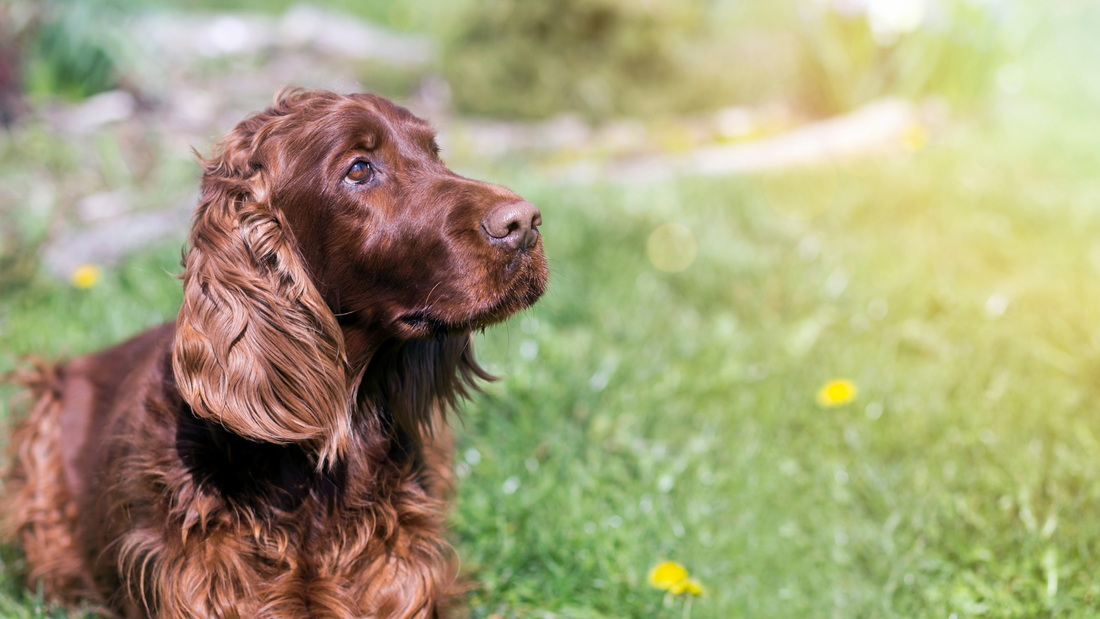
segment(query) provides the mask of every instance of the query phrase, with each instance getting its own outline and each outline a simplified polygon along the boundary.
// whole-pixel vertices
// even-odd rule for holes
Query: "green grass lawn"
[[[503,378],[469,404],[459,425],[461,487],[451,521],[463,569],[482,585],[468,596],[474,617],[894,617],[1082,617],[1100,614],[1100,175],[1100,123],[1092,76],[1073,70],[1059,42],[1037,47],[1027,66],[1031,91],[957,118],[922,151],[758,178],[688,179],[640,185],[556,186],[529,172],[502,171],[496,177],[541,207],[553,282],[538,306],[479,337],[480,358]],[[0,370],[10,368],[15,355],[86,353],[174,315],[179,301],[179,239],[110,270],[94,288],[82,292],[44,277],[5,292],[0,302]],[[699,253],[689,268],[673,275],[656,270],[647,256],[647,239],[655,227],[676,221],[694,232]],[[646,571],[665,558],[681,562],[708,590],[688,608],[646,584]],[[15,581],[19,553],[8,549],[0,601],[3,616],[45,616]],[[851,379],[860,390],[855,402],[830,410],[815,403],[817,388],[836,377]],[[814,218],[791,216],[785,200],[829,206]]]

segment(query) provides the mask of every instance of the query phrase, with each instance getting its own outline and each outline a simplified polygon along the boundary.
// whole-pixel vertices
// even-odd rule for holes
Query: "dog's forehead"
[[[379,139],[388,137],[403,141],[407,140],[419,145],[427,145],[433,143],[436,133],[430,123],[418,117],[408,110],[382,97],[364,94],[353,97],[365,126],[368,130],[389,135],[378,135]]]

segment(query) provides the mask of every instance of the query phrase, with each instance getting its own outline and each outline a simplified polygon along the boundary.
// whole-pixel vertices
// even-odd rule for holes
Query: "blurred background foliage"
[[[820,0],[805,6],[800,24],[801,104],[821,113],[841,112],[886,95],[914,98],[940,96],[962,106],[983,98],[990,90],[995,72],[1021,50],[1028,33],[1028,18],[1018,13],[1024,8],[1001,0],[943,0],[932,3],[908,0]]]
[[[66,5],[55,3],[42,3],[35,6],[33,21],[26,26],[28,42],[25,48],[26,55],[22,68],[25,91],[32,97],[58,96],[70,99],[79,99],[115,88],[122,76],[119,72],[118,52],[113,47],[113,33],[109,24],[112,12],[116,18],[118,8],[106,3],[101,5],[77,3]]]
[[[54,97],[76,100],[115,88],[124,77],[120,70],[121,56],[118,25],[123,14],[124,5],[113,0],[97,0],[93,2],[7,2],[0,5],[0,38],[3,42],[5,71],[10,75],[8,89],[17,87],[32,98],[43,99]]]
[[[730,72],[721,71],[721,55],[688,49],[690,43],[707,35],[707,0],[656,0],[646,3],[623,0],[563,0],[555,2],[525,2],[521,0],[494,0],[469,6],[448,38],[443,58],[443,72],[451,84],[458,109],[476,114],[537,118],[567,111],[580,111],[591,117],[697,111],[720,101],[735,101],[746,94]]]
[[[704,112],[731,105],[757,103],[783,97],[799,108],[822,114],[847,111],[880,96],[943,96],[962,103],[984,96],[995,71],[1019,50],[1027,33],[1027,17],[1011,15],[1023,9],[1002,0],[778,0],[769,3],[734,0],[485,0],[460,0],[442,5],[426,0],[390,4],[374,0],[362,3],[337,1],[327,4],[399,29],[427,30],[443,42],[438,68],[451,85],[457,111],[468,114],[539,119],[565,112],[579,112],[592,119]],[[162,6],[154,0],[17,0],[7,3],[4,38],[19,37],[24,89],[30,93],[82,97],[109,89],[126,77],[118,68],[128,63],[115,26],[129,13]],[[192,9],[283,11],[292,4],[289,0],[270,2],[237,0],[230,2],[195,2]]]
[[[592,118],[708,111],[722,105],[757,103],[782,95],[792,97],[794,105],[822,114],[845,111],[885,95],[920,97],[936,94],[963,103],[987,93],[992,73],[1009,56],[1007,8],[1000,3],[969,0],[941,0],[932,4],[917,0],[839,0],[796,3],[782,0],[769,4],[713,0],[561,0],[553,2],[495,0],[469,5],[450,34],[442,68],[453,86],[458,108],[471,113],[529,117],[577,110]]]

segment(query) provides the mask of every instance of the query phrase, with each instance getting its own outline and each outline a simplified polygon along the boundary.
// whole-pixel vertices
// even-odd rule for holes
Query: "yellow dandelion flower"
[[[675,595],[680,595],[684,593],[689,593],[696,596],[701,596],[705,594],[705,589],[696,579],[686,578],[684,580],[669,589],[669,591]]]
[[[830,381],[820,388],[816,395],[817,402],[820,406],[828,408],[838,407],[853,401],[856,398],[858,391],[854,383],[846,379],[835,379]]]
[[[705,590],[699,582],[689,577],[687,570],[681,564],[671,561],[665,561],[654,566],[650,571],[647,578],[650,585],[656,588],[668,591],[674,595],[689,593],[693,595],[703,595]]]
[[[685,568],[677,562],[667,561],[658,564],[651,569],[648,575],[648,581],[654,587],[667,590],[681,582],[687,578],[688,574]]]
[[[928,133],[926,127],[920,123],[912,123],[903,131],[900,137],[902,144],[907,150],[914,151],[920,150],[927,144],[928,138]]]
[[[75,269],[72,273],[70,279],[73,286],[80,289],[86,289],[90,288],[96,284],[100,278],[101,274],[101,270],[97,265],[91,264],[83,264]]]

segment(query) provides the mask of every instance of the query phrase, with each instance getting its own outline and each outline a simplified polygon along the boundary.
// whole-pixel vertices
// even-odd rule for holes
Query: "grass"
[[[1071,204],[1096,190],[1094,180],[1036,168],[1032,153],[996,153],[996,136],[975,128],[913,157],[839,170],[839,190],[830,210],[809,222],[778,217],[753,180],[687,180],[662,187],[526,191],[545,207],[547,248],[556,265],[552,294],[530,313],[526,329],[510,326],[486,337],[481,353],[509,377],[493,396],[470,408],[464,443],[481,455],[462,488],[455,522],[468,563],[484,570],[474,606],[483,615],[550,607],[564,616],[676,616],[644,582],[647,568],[662,558],[678,559],[709,587],[711,595],[695,603],[694,616],[1083,616],[1097,611],[1097,506],[1095,381],[1100,340],[1093,324],[1100,298],[1090,286],[1098,267],[1088,259],[1099,224],[1095,212]],[[671,218],[695,231],[701,252],[689,271],[673,275],[656,273],[645,256],[647,233]],[[827,411],[814,403],[816,388],[837,375],[853,379],[862,391],[855,404]],[[520,482],[514,495],[501,490],[511,476]],[[1012,299],[1001,316],[997,299]]]
[[[762,177],[681,180],[643,185],[556,186],[529,172],[503,171],[493,175],[541,206],[553,284],[540,304],[479,339],[480,358],[505,378],[469,404],[459,426],[461,487],[451,524],[465,570],[481,584],[469,597],[474,617],[846,617],[1082,617],[1100,614],[1100,411],[1096,405],[1100,372],[1100,180],[1100,128],[1089,76],[1066,64],[1075,39],[1036,46],[1029,54],[1027,94],[1008,98],[953,123],[920,152]],[[40,277],[0,298],[0,371],[18,354],[75,354],[92,350],[175,315],[179,240],[127,261],[86,292]],[[699,254],[683,273],[655,270],[645,252],[650,232],[670,221],[693,231]],[[647,569],[664,558],[681,562],[709,591],[689,608],[646,585]],[[0,609],[9,616],[48,617],[15,583],[19,554],[7,551]],[[856,402],[831,410],[817,406],[814,392],[835,376],[851,379],[860,390]],[[797,215],[812,200],[829,207],[817,216]]]

